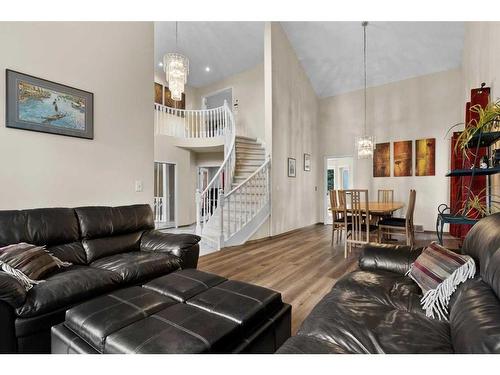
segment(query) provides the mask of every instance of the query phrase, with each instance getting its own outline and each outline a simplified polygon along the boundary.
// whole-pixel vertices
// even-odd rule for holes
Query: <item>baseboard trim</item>
[[[292,234],[305,229],[311,227],[319,225],[323,225],[323,223],[322,222],[318,222],[314,224],[313,224],[303,227],[298,228],[272,236],[268,236],[261,238],[247,241],[246,244],[255,244],[260,242],[267,241],[273,239],[278,239],[285,236]]]

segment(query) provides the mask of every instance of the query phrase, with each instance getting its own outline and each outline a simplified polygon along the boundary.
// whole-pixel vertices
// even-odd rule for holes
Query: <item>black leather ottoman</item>
[[[120,290],[84,303],[67,311],[65,322],[52,327],[52,353],[274,353],[291,334],[291,306],[283,303],[280,294],[265,288],[237,281],[228,280],[222,277],[192,269],[186,269],[163,276],[143,285]]]

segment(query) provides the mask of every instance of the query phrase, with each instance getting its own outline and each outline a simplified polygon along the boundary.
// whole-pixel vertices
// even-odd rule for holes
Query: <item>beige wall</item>
[[[115,205],[137,203],[152,203],[153,191],[153,114],[151,108],[153,97],[151,82],[153,78],[153,24],[140,22],[122,23],[65,23],[55,22],[37,23],[33,22],[15,23],[0,22],[0,70],[11,69],[89,91],[94,93],[94,140],[90,140],[5,128],[5,79],[0,79],[0,209],[16,209],[36,207],[94,205]],[[144,187],[143,192],[135,193],[135,180],[142,180]]]
[[[265,31],[271,33],[272,95],[272,199],[271,236],[316,223],[320,220],[318,200],[320,192],[315,187],[319,187],[322,168],[319,162],[320,158],[318,143],[318,100],[309,80],[282,28],[279,23],[273,22]],[[296,158],[297,178],[287,177],[287,157]],[[312,171],[308,172],[303,171],[303,153],[308,153],[312,155]],[[266,63],[269,62],[266,54]]]
[[[238,99],[238,111],[235,117],[236,123],[237,135],[252,137],[264,140],[264,64],[259,64],[255,67],[212,84],[197,89],[196,93],[198,100],[197,104],[200,109],[202,97],[226,88],[232,88],[233,96],[233,102]]]
[[[445,175],[449,168],[449,156],[450,152],[449,139],[446,135],[448,128],[463,120],[462,90],[463,84],[462,73],[460,69],[418,77],[368,89],[367,118],[368,132],[376,137],[377,143],[426,138],[436,138],[436,176],[414,177],[404,177],[373,178],[372,159],[357,160],[355,152],[355,137],[363,133],[363,90],[356,91],[320,100],[320,127],[321,151],[324,156],[354,156],[355,188],[366,188],[370,190],[370,199],[376,199],[376,189],[395,189],[395,200],[407,202],[409,189],[417,190],[417,200],[414,223],[424,225],[425,230],[434,230],[438,204],[449,202],[449,182]],[[393,147],[391,143],[391,175],[393,175]],[[416,146],[413,142],[413,154]],[[413,155],[413,170],[415,158]]]
[[[487,86],[491,87],[491,101],[500,99],[500,22],[467,22],[466,27],[463,60],[464,83],[463,98],[463,104],[470,99],[470,90],[480,86],[481,82],[485,82]],[[500,202],[500,174],[492,176],[492,194],[496,195],[495,201]],[[495,146],[500,148],[500,141]]]

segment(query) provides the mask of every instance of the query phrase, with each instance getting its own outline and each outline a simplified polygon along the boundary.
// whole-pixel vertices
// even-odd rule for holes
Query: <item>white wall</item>
[[[152,203],[153,191],[153,113],[151,109],[153,100],[153,24],[141,22],[104,22],[100,23],[54,22],[37,23],[33,22],[0,22],[0,70],[4,73],[7,68],[78,88],[94,93],[94,140],[90,140],[5,128],[5,78],[0,80],[0,209],[17,209],[37,207],[93,205],[114,205],[138,203]],[[136,180],[143,180],[144,192],[136,193],[134,187]]]
[[[367,118],[368,132],[376,137],[377,143],[428,138],[436,138],[436,176],[424,176],[373,178],[372,159],[357,160],[355,153],[355,137],[363,133],[363,90],[356,91],[320,100],[320,128],[321,151],[324,156],[347,156],[351,155],[355,157],[355,188],[366,188],[370,190],[370,199],[377,200],[376,189],[395,189],[395,200],[407,202],[410,188],[417,190],[417,201],[415,215],[415,223],[424,225],[425,230],[434,230],[438,204],[449,202],[449,182],[445,175],[449,168],[449,158],[450,152],[449,137],[445,137],[447,130],[455,124],[463,120],[462,88],[464,84],[460,68],[449,71],[418,77],[368,89]],[[393,175],[393,147],[391,143],[391,175]],[[413,153],[415,153],[415,146],[413,142]],[[413,170],[415,161],[413,154]]]
[[[468,22],[466,25],[463,61],[464,82],[463,97],[463,105],[470,100],[470,89],[479,87],[481,82],[485,82],[487,86],[491,88],[491,101],[500,100],[500,22]],[[492,194],[496,195],[495,201],[500,201],[500,175],[498,174],[491,177],[491,186]],[[496,148],[500,148],[500,141],[496,143]]]
[[[279,23],[272,22],[270,27],[266,27],[266,33],[271,32],[272,96],[272,200],[271,235],[275,235],[319,222],[321,214],[321,208],[319,203],[322,167],[318,144],[318,100],[310,82],[293,49],[285,33]],[[293,178],[287,176],[287,157],[296,158],[297,177]],[[310,172],[303,171],[303,153],[312,154],[312,167]],[[265,64],[269,63],[267,54]]]
[[[221,90],[227,88],[232,88],[233,102],[238,99],[238,110],[236,117],[237,135],[263,139],[265,138],[264,129],[264,64],[259,64],[253,68],[234,75],[210,85],[198,88],[196,92],[198,99],[197,105],[201,108],[201,98],[207,95]]]

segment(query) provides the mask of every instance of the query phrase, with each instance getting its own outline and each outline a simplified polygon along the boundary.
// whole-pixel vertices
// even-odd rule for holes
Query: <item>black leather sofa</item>
[[[148,204],[117,207],[54,208],[13,211],[0,211],[0,247],[15,243],[24,242],[40,245],[46,245],[48,250],[63,261],[71,262],[73,265],[47,277],[45,282],[36,285],[27,292],[17,280],[0,270],[0,353],[18,352],[27,353],[50,353],[50,327],[64,321],[65,311],[72,306],[105,293],[132,285],[137,285],[182,268],[196,268],[199,254],[199,236],[184,234],[166,234],[154,230],[153,212]]]
[[[464,241],[462,252],[474,258],[478,271],[476,277],[461,284],[452,297],[449,306],[449,321],[434,320],[426,317],[420,305],[421,290],[410,278],[404,276],[410,265],[423,250],[410,251],[407,247],[367,245],[359,259],[359,270],[346,275],[335,284],[331,291],[316,306],[300,327],[296,336],[290,337],[277,353],[500,353],[500,212],[481,220],[471,230]]]

